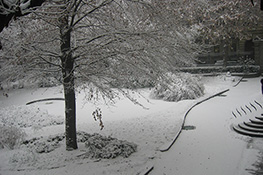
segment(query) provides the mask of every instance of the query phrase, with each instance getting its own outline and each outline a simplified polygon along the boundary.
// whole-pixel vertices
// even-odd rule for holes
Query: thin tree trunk
[[[71,30],[69,29],[68,22],[68,16],[64,16],[60,19],[60,23],[61,49],[62,54],[61,59],[62,68],[63,80],[64,93],[65,101],[65,125],[66,145],[66,149],[69,150],[77,149],[78,148],[77,144],[76,131],[76,104],[75,99],[74,78],[74,60],[72,56],[71,49],[71,40],[70,42],[71,36]]]

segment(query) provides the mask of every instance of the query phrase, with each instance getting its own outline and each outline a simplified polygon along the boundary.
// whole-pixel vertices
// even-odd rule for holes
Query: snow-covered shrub
[[[240,63],[238,64],[242,64],[241,65],[244,73],[248,73],[252,71],[250,71],[250,66],[253,66],[255,63],[254,59],[251,58],[247,56],[245,56],[247,57],[243,56],[241,57],[240,57],[238,61]]]
[[[85,144],[88,149],[88,150],[87,154],[93,158],[111,159],[115,158],[119,156],[126,157],[124,158],[128,157],[137,150],[137,145],[133,143],[126,141],[119,140],[115,138],[102,136],[98,134],[94,134],[86,140]]]
[[[59,135],[50,136],[47,138],[40,137],[38,138],[31,138],[33,139],[23,141],[22,145],[23,144],[24,145],[31,150],[33,150],[37,153],[48,153],[54,150],[60,146],[60,143],[63,139],[64,141],[65,135],[63,134],[57,134]]]
[[[85,143],[85,145],[87,149],[87,154],[84,155],[89,157],[99,159],[111,159],[115,158],[119,156],[125,157],[125,158],[130,156],[133,153],[137,151],[137,145],[133,143],[127,141],[119,140],[115,138],[103,136],[97,133],[93,134],[89,134],[85,132],[77,132],[77,141],[80,142]],[[27,148],[36,153],[48,153],[54,150],[60,146],[60,142],[64,140],[66,135],[62,134],[56,134],[58,135],[50,136],[47,138],[40,137],[38,138],[31,138],[33,139],[23,141],[22,144]]]
[[[15,164],[19,165],[26,164],[28,163],[33,164],[37,161],[37,157],[36,153],[30,150],[18,150],[20,151],[16,152],[10,157],[9,162]]]
[[[82,131],[78,131],[77,134],[77,142],[80,142],[85,143],[92,135],[88,133]]]
[[[176,74],[168,73],[167,78],[171,79],[170,84],[157,84],[152,90],[150,94],[150,97],[156,99],[162,99],[166,101],[178,101],[188,99],[194,99],[199,97],[203,95],[204,93],[204,87],[202,83],[201,82],[199,77],[188,73],[180,73]]]
[[[5,148],[14,149],[14,147],[18,144],[24,139],[25,135],[25,134],[21,129],[14,126],[5,126],[0,124],[0,148]]]
[[[40,110],[38,107],[30,105],[32,106],[12,106],[1,109],[0,110],[0,123],[2,123],[9,126],[14,126],[24,128],[29,127],[40,128],[46,126],[54,125],[63,124],[64,120],[62,116],[58,117],[54,116],[52,116],[46,111]]]
[[[56,142],[50,142],[52,143],[44,142],[36,142],[34,145],[34,150],[38,153],[48,153],[54,150],[59,147],[59,144]]]

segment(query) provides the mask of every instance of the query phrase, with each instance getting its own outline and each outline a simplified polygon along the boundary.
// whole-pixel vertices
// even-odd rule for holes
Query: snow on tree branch
[[[30,9],[35,7],[40,6],[44,3],[45,0],[0,0],[0,22],[1,20],[0,27],[0,32],[2,32],[3,28],[8,26],[9,22],[14,18],[21,16],[23,16],[29,13],[30,13]]]

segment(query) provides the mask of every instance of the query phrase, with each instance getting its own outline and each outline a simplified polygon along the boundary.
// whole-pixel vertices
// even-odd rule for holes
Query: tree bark
[[[68,25],[68,16],[64,16],[60,18],[60,26],[61,46],[61,50],[62,54],[61,59],[62,68],[63,80],[64,93],[65,101],[65,127],[66,145],[66,149],[69,150],[73,150],[78,148],[77,144],[76,129],[76,109],[74,81],[74,60],[72,56],[71,49],[71,31]]]

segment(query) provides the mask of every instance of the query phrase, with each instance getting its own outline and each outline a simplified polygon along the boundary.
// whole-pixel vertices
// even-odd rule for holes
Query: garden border
[[[34,103],[46,101],[59,100],[63,101],[66,99],[62,98],[44,98],[46,99],[42,99],[31,101],[26,103],[26,105],[29,105]]]

